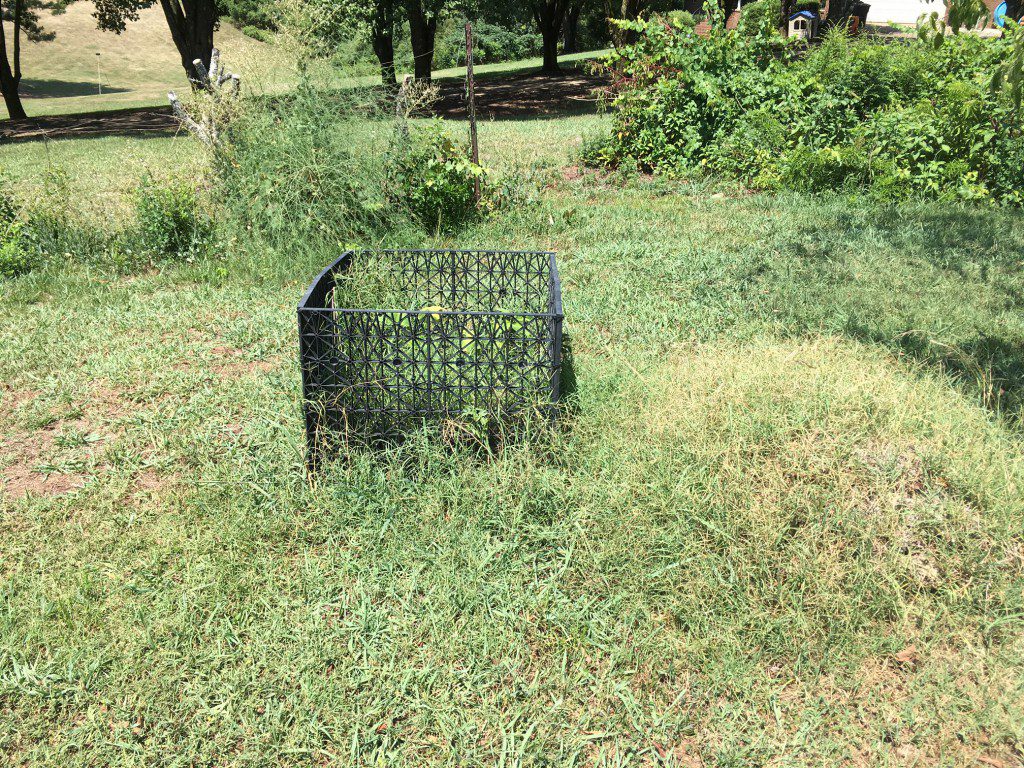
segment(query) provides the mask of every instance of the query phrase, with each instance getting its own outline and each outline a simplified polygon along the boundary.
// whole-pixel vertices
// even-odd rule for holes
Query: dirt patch
[[[22,498],[26,496],[56,496],[65,494],[83,486],[86,480],[85,476],[77,473],[64,473],[46,468],[43,462],[44,458],[53,452],[57,437],[61,432],[55,423],[39,430],[7,436],[0,448],[0,454],[7,465],[0,472],[2,479],[2,493],[9,498]]]
[[[246,359],[244,350],[223,346],[213,347],[212,351],[216,357],[210,368],[216,375],[234,378],[249,375],[263,374],[269,372],[277,367],[278,363],[272,360],[258,360]]]
[[[551,76],[533,72],[491,77],[479,77],[475,84],[478,116],[487,119],[498,119],[592,112],[596,107],[598,94],[610,84],[608,78],[573,69],[560,76]],[[467,117],[466,108],[465,85],[462,80],[448,80],[437,83],[440,89],[440,98],[435,107],[435,112],[442,117],[463,118]]]
[[[564,168],[562,175],[563,179],[567,181],[575,181],[581,179],[584,175],[579,166],[577,165],[572,165]]]
[[[123,416],[128,408],[121,394],[112,388],[102,385],[94,387],[84,405],[55,418],[44,426],[34,430],[16,427],[14,413],[40,396],[35,392],[6,390],[0,421],[5,425],[0,444],[0,495],[9,498],[23,498],[27,496],[59,496],[83,487],[88,478],[86,474],[76,470],[62,471],[61,466],[78,466],[95,455],[97,449],[112,438],[108,428],[109,423]]]
[[[184,372],[206,372],[221,377],[231,379],[243,377],[249,375],[265,374],[279,367],[281,361],[277,359],[250,359],[244,349],[220,345],[209,348],[213,358],[189,358],[177,360],[169,366],[173,371]]]
[[[24,498],[28,496],[43,496],[50,497],[64,495],[84,486],[86,478],[78,474],[44,473],[23,464],[16,464],[3,471],[3,492],[6,497],[14,499]]]
[[[175,483],[178,476],[176,472],[167,473],[159,471],[152,467],[139,470],[131,479],[130,489],[126,497],[135,507],[140,507],[160,501]]]
[[[6,384],[0,384],[0,419],[3,419],[6,415],[10,415],[24,405],[32,401],[40,394],[34,390],[17,390]]]

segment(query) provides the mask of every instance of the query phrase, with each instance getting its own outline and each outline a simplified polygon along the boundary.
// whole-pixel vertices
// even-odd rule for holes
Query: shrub
[[[261,0],[222,0],[218,5],[223,13],[231,18],[238,26],[242,27],[243,33],[261,39],[256,35],[251,35],[248,30],[253,29],[263,31],[275,29],[278,21],[275,4]]]
[[[253,39],[266,43],[272,43],[274,40],[274,35],[272,31],[251,25],[246,25],[241,28],[243,34]]]
[[[697,23],[696,17],[688,11],[680,10],[670,11],[668,15],[672,22],[680,28],[695,28]]]
[[[441,120],[436,119],[411,131],[408,142],[400,142],[392,153],[389,182],[389,190],[392,198],[409,211],[420,224],[431,230],[450,231],[460,226],[475,212],[474,180],[483,180],[486,170],[469,159],[468,147],[452,139]]]
[[[0,224],[0,277],[15,277],[28,272],[37,266],[38,261],[26,248],[22,236],[22,224],[15,220]]]
[[[781,0],[756,0],[742,6],[739,28],[743,34],[752,35],[768,35],[774,32],[778,26],[781,13]]]
[[[883,198],[920,196],[943,199],[989,200],[1020,205],[1021,125],[1013,89],[989,87],[994,73],[1006,71],[1022,31],[1011,29],[1006,39],[982,39],[973,35],[948,36],[939,40],[886,44],[833,30],[818,47],[805,51],[800,43],[780,38],[773,27],[779,4],[773,0],[759,0],[745,7],[740,30],[727,30],[716,4],[708,7],[713,31],[703,38],[671,17],[624,25],[636,34],[636,42],[613,53],[606,64],[616,75],[614,130],[604,141],[590,140],[584,145],[583,158],[594,165],[627,165],[675,176],[712,170],[759,188],[787,187],[802,190],[868,188]]]
[[[384,191],[387,130],[380,130],[387,123],[373,121],[375,107],[366,94],[328,92],[303,81],[287,99],[249,104],[237,117],[213,155],[217,192],[231,235],[292,253],[316,253],[318,259],[345,243],[371,240],[396,227],[401,215],[387,206]]]
[[[851,189],[863,185],[870,180],[872,168],[870,160],[861,148],[849,145],[816,149],[805,146],[799,146],[786,155],[780,167],[780,180],[784,186],[801,191],[817,191]]]
[[[23,237],[23,225],[19,217],[19,207],[10,194],[5,192],[0,192],[0,277],[11,278],[28,272],[37,266],[38,258],[29,248]]]
[[[479,64],[519,60],[541,55],[542,50],[542,37],[534,29],[532,25],[516,24],[505,26],[479,20],[473,22],[474,54],[474,62]],[[435,54],[435,66],[440,68],[461,66],[465,64],[465,33],[463,24],[457,24],[450,27],[437,43]]]
[[[181,181],[160,184],[151,179],[145,179],[135,194],[134,201],[136,217],[134,236],[134,242],[141,251],[153,257],[187,259],[203,253],[210,243],[213,235],[213,223],[203,210],[195,190],[192,186]]]
[[[33,269],[52,259],[72,259],[79,261],[90,259],[94,254],[102,252],[109,237],[104,228],[88,220],[81,209],[78,197],[72,189],[70,177],[61,167],[49,167],[43,172],[41,189],[38,195],[26,202],[18,215],[20,222],[19,241]],[[10,201],[5,206],[9,217]]]

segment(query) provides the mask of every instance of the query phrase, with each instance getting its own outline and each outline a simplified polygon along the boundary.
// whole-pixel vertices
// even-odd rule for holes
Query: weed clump
[[[45,171],[41,188],[35,196],[22,203],[9,194],[0,195],[0,278],[12,278],[41,269],[66,264],[87,264],[120,273],[130,272],[159,263],[190,260],[209,253],[216,236],[216,228],[206,201],[194,185],[182,179],[145,177],[131,198],[131,213],[112,227],[83,210],[73,189],[67,172],[59,167]]]
[[[15,277],[30,271],[35,265],[35,256],[27,246],[23,236],[23,223],[20,219],[20,208],[9,193],[0,193],[0,277]]]
[[[141,252],[157,258],[187,259],[205,252],[212,242],[214,234],[213,222],[203,209],[195,188],[177,179],[161,184],[150,178],[146,178],[135,193],[134,202],[136,216],[135,227],[130,238],[136,242]]]
[[[327,93],[303,82],[290,97],[273,103],[258,101],[249,104],[234,121],[223,142],[216,148],[213,159],[220,203],[234,234],[245,240],[256,240],[275,249],[304,253],[331,252],[344,243],[372,240],[401,226],[400,218],[388,205],[384,192],[386,173],[382,161],[386,148],[370,119],[379,109],[371,93]]]
[[[468,147],[452,138],[440,120],[436,119],[423,126],[415,126],[409,131],[408,141],[393,144],[389,159],[388,180],[391,201],[405,208],[416,221],[428,230],[453,231],[462,225],[475,213],[474,182],[486,178],[486,169],[470,160]]]

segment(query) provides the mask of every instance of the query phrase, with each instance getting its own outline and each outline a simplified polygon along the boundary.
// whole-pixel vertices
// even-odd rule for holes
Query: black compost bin
[[[469,417],[502,423],[530,411],[553,418],[559,394],[563,321],[560,286],[554,252],[423,250],[347,251],[316,278],[297,307],[308,449],[311,463],[336,439],[357,436],[376,440],[396,437],[427,422]]]

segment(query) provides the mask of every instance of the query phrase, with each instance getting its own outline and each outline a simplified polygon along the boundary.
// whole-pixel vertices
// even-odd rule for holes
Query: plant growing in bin
[[[513,417],[535,409],[553,417],[559,394],[562,335],[561,294],[554,254],[543,252],[450,251],[354,251],[345,253],[313,282],[298,309],[301,359],[310,463],[334,440],[357,436],[374,440],[394,438],[424,423],[460,419],[477,424],[510,423]]]

